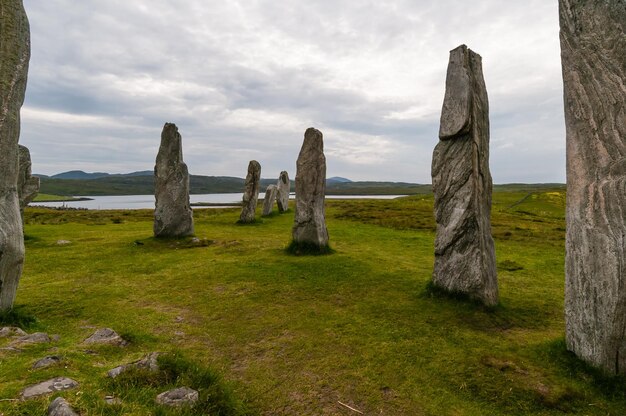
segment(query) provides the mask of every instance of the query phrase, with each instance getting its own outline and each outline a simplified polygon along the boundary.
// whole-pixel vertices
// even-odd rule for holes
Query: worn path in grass
[[[370,415],[496,415],[625,414],[624,381],[606,379],[582,366],[563,349],[564,190],[557,188],[531,192],[501,192],[494,195],[493,229],[498,257],[501,305],[491,311],[461,300],[442,298],[425,289],[432,273],[434,228],[431,196],[424,195],[389,201],[327,201],[329,232],[334,255],[294,257],[283,252],[290,239],[293,212],[268,217],[251,226],[236,225],[238,210],[200,210],[195,212],[196,233],[202,243],[151,239],[151,211],[59,212],[42,209],[27,209],[27,262],[17,301],[22,312],[38,318],[34,328],[61,335],[59,343],[15,353],[0,353],[0,398],[15,398],[24,386],[62,373],[81,382],[80,391],[62,394],[85,414],[150,414],[150,397],[130,399],[114,412],[101,402],[109,387],[103,379],[107,370],[151,351],[178,351],[201,365],[215,368],[232,383],[235,394],[247,401],[263,415],[355,415],[339,401]],[[79,345],[95,328],[112,327],[132,341],[123,351],[108,348],[90,355]],[[25,408],[43,415],[48,399],[30,403],[0,402],[0,413],[17,414]],[[66,357],[65,365],[41,371],[28,370],[33,361],[51,351]],[[67,245],[57,245],[58,240],[72,241]]]

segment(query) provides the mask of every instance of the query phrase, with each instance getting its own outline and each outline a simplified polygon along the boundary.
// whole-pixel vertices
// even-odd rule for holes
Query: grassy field
[[[53,344],[28,348],[20,353],[0,351],[0,399],[16,399],[23,387],[61,374],[81,382],[80,388],[60,394],[85,415],[135,415],[166,414],[153,405],[154,395],[164,386],[192,384],[206,397],[223,398],[228,403],[220,411],[194,410],[185,414],[280,415],[359,415],[344,404],[368,415],[626,415],[626,382],[607,378],[581,364],[565,350],[563,335],[564,191],[558,188],[495,193],[492,220],[497,253],[501,304],[493,309],[438,295],[427,289],[432,274],[434,229],[431,194],[386,201],[358,200],[327,201],[327,223],[334,254],[296,257],[286,254],[294,212],[267,217],[252,226],[237,225],[238,209],[208,209],[195,211],[197,242],[151,239],[152,211],[55,211],[38,208],[26,209],[27,260],[17,299],[17,318],[36,317],[28,330],[60,335]],[[155,382],[140,374],[115,384],[105,378],[106,371],[152,351],[169,352],[169,376]],[[97,328],[112,327],[131,342],[126,348],[88,348],[80,343]],[[0,415],[44,415],[49,398],[25,402],[0,400]],[[44,370],[30,370],[33,361],[51,353],[64,357],[63,364]],[[107,406],[102,399],[111,393],[122,399],[122,405]],[[57,240],[66,240],[72,243],[58,246]]]

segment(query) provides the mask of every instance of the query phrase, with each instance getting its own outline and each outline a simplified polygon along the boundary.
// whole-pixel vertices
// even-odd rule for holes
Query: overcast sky
[[[463,43],[481,55],[490,104],[491,134],[491,170],[495,183],[522,182],[565,182],[565,148],[557,1],[453,0],[84,0],[23,0],[31,23],[32,53],[20,143],[31,149],[34,173],[52,174],[75,169],[116,173],[153,169],[164,122],[176,122],[183,137],[184,158],[192,174],[245,176],[249,159],[260,161],[263,177],[271,178],[286,170],[295,177],[295,163],[306,127],[314,126],[323,132],[329,176],[341,176],[356,180],[382,180],[430,183],[431,152],[436,145],[449,51]]]

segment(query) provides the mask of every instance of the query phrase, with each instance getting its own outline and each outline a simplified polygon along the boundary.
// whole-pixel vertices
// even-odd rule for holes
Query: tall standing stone
[[[282,213],[286,212],[289,208],[289,204],[290,184],[289,176],[287,171],[281,171],[277,184],[278,190],[277,201],[279,212]]]
[[[437,225],[433,284],[450,292],[464,294],[487,305],[495,305],[498,301],[498,290],[494,244],[491,234],[490,214],[491,208],[492,180],[489,168],[489,114],[487,93],[483,77],[481,56],[462,45],[450,52],[446,83],[446,90],[442,110],[439,135],[440,141],[435,148],[432,163],[432,182],[435,200],[434,208]]]
[[[315,128],[308,128],[305,133],[303,144],[298,157],[295,183],[296,189],[296,204],[294,225],[292,230],[293,242],[297,245],[311,246],[323,249],[328,246],[329,238],[325,222],[325,209],[326,161],[323,150],[323,134]]]
[[[2,0],[0,4],[0,161],[0,311],[12,309],[24,262],[24,246],[22,222],[20,214],[17,184],[19,168],[18,151],[18,144],[20,132],[20,110],[24,100],[30,55],[30,33],[28,20],[21,0]]]
[[[182,139],[175,124],[165,123],[161,136],[161,142],[156,161],[155,170],[155,196],[154,237],[181,237],[193,235],[194,231],[193,213],[189,201],[189,175],[187,165],[183,162]]]
[[[265,197],[264,198],[263,211],[262,215],[267,216],[271,214],[274,205],[274,201],[276,201],[277,193],[278,193],[278,189],[277,185],[271,184],[266,189]]]
[[[32,165],[30,153],[27,147],[18,144],[19,150],[19,168],[18,181],[17,186],[19,199],[20,213],[23,223],[23,213],[24,209],[30,202],[34,200],[38,193],[40,188],[40,180],[38,177],[32,176]]]
[[[255,214],[260,186],[261,166],[256,160],[249,161],[248,171],[245,182],[245,187],[243,197],[243,206],[239,221],[241,223],[251,223],[255,221]]]
[[[566,276],[565,300],[566,340],[567,347],[583,360],[612,374],[626,374],[626,101],[626,4],[622,1],[560,0],[560,33],[567,143]]]

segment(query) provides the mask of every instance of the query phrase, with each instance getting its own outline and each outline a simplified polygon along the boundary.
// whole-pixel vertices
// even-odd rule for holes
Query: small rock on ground
[[[199,397],[198,391],[192,389],[187,387],[181,387],[159,394],[156,398],[156,403],[161,405],[175,407],[180,407],[188,405],[190,406],[194,404],[198,401]]]
[[[58,245],[67,245],[71,244],[71,241],[67,240],[59,240],[55,243]]]
[[[98,344],[105,345],[124,346],[129,343],[113,330],[109,328],[105,328],[98,330],[84,341],[85,344]]]
[[[39,360],[33,364],[32,368],[35,369],[40,369],[49,367],[60,362],[61,361],[61,357],[57,356],[48,356]]]
[[[58,397],[51,402],[48,408],[48,416],[79,416],[72,408],[68,402],[64,398]]]
[[[136,368],[148,370],[154,372],[158,371],[159,369],[157,360],[160,354],[157,352],[153,352],[142,358],[134,362],[116,367],[110,370],[107,374],[109,378],[115,378],[124,372],[131,368]]]
[[[105,396],[104,399],[105,403],[109,405],[118,405],[122,404],[122,400],[113,396]]]
[[[3,327],[1,328],[0,329],[0,338],[8,337],[12,337],[19,336],[19,337],[27,335],[27,333],[21,329],[17,327]]]
[[[11,346],[21,346],[31,344],[35,344],[48,343],[52,341],[47,333],[37,332],[32,334],[28,334],[20,337],[11,343]]]
[[[35,397],[60,391],[68,390],[77,387],[79,383],[71,379],[64,377],[56,377],[58,378],[51,379],[38,384],[34,385],[28,387],[23,390],[21,396],[23,399],[27,399]]]

